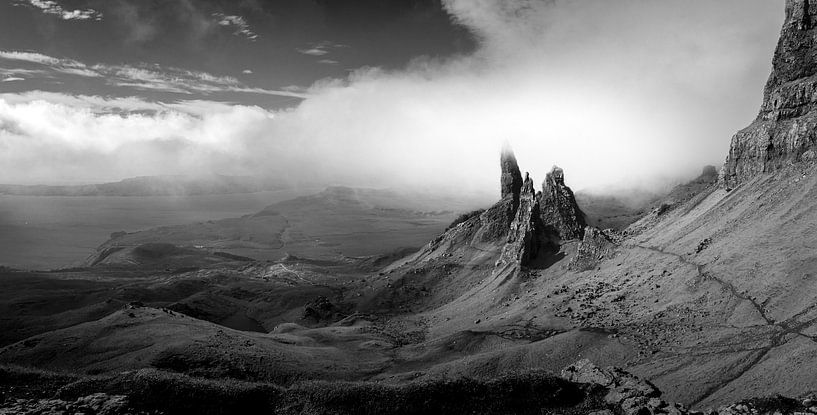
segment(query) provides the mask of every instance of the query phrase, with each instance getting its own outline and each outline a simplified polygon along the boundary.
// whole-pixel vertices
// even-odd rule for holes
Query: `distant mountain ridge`
[[[249,176],[209,175],[202,176],[168,175],[166,176],[145,176],[130,178],[116,182],[82,185],[24,185],[0,184],[0,194],[13,195],[40,196],[182,196],[220,194],[253,193],[263,191],[278,190],[288,187],[281,182],[261,177]]]

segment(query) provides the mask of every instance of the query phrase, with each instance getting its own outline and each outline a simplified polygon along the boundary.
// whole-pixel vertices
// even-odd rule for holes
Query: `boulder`
[[[593,269],[603,260],[613,255],[614,253],[615,244],[610,236],[602,230],[589,226],[585,229],[583,238],[577,249],[577,253],[569,263],[569,269],[576,271],[585,271]]]
[[[605,403],[614,408],[620,408],[621,413],[628,415],[648,415],[662,413],[669,413],[670,405],[660,399],[661,391],[651,383],[619,368],[612,367],[600,368],[585,358],[561,370],[561,376],[567,380],[577,383],[601,385],[608,390],[604,398]],[[675,405],[678,414],[688,414],[692,413],[681,406]]]

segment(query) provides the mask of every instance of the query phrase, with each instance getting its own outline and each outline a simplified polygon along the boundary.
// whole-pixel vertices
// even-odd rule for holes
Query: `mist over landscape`
[[[732,133],[753,118],[769,68],[769,59],[782,18],[780,5],[771,1],[663,2],[639,1],[526,2],[454,1],[418,3],[412,13],[417,25],[424,24],[435,7],[465,33],[431,33],[440,43],[465,42],[458,37],[469,37],[475,46],[450,54],[430,50],[401,56],[405,63],[377,66],[378,48],[368,52],[373,64],[350,67],[341,60],[356,47],[327,40],[296,55],[337,60],[336,64],[312,63],[337,68],[292,85],[255,82],[261,72],[293,71],[275,67],[280,51],[240,34],[229,41],[268,57],[273,64],[254,68],[253,58],[233,57],[247,63],[245,71],[207,73],[196,58],[188,57],[190,68],[130,36],[122,44],[141,53],[132,57],[107,58],[77,46],[93,25],[117,19],[126,2],[88,4],[104,16],[104,21],[32,20],[34,27],[47,27],[51,34],[21,40],[12,30],[26,8],[18,2],[3,6],[7,33],[0,42],[0,59],[5,75],[0,97],[0,132],[3,142],[0,178],[4,183],[49,184],[110,182],[136,176],[206,173],[287,177],[293,181],[385,187],[409,187],[473,193],[495,186],[495,172],[484,168],[494,157],[502,141],[508,140],[520,150],[522,162],[539,178],[555,163],[571,171],[570,184],[578,189],[664,186],[694,177],[705,164],[721,164]],[[289,2],[259,3],[258,23],[295,13]],[[217,25],[187,43],[197,46],[185,54],[209,54],[207,41],[225,36]],[[168,10],[131,5],[148,24],[152,13],[167,19]],[[150,27],[156,42],[164,36],[174,43],[180,35],[154,23]],[[205,15],[217,6],[204,2],[189,4],[195,15]],[[31,47],[60,33],[68,39]],[[408,30],[394,33],[397,39],[418,36]],[[286,105],[276,101],[275,96],[291,99]]]

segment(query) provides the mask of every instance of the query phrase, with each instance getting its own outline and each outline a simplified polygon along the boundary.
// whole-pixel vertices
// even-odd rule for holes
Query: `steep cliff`
[[[814,145],[817,139],[817,49],[815,45],[817,8],[810,4],[811,0],[786,0],[786,18],[773,60],[773,70],[765,88],[763,104],[756,120],[749,126],[734,136],[722,175],[722,181],[729,188],[737,186],[760,173],[778,170],[788,164],[813,159],[815,155]]]

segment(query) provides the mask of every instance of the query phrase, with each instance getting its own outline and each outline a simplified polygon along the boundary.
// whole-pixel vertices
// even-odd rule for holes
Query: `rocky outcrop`
[[[572,191],[565,183],[563,169],[554,166],[543,183],[542,192],[538,195],[541,221],[544,225],[553,229],[562,240],[581,239],[583,235],[586,224],[585,216],[579,207]]]
[[[574,383],[595,384],[605,387],[608,391],[604,397],[604,401],[609,405],[620,408],[624,414],[647,414],[656,413],[652,409],[666,408],[670,405],[660,399],[661,391],[652,384],[621,369],[613,367],[602,369],[585,359],[563,369],[560,376]],[[675,408],[681,410],[686,408]]]
[[[587,227],[584,232],[583,238],[577,249],[577,253],[569,263],[569,269],[576,271],[585,271],[593,269],[603,260],[613,255],[615,245],[611,237],[602,230],[592,227]]]
[[[316,323],[336,321],[346,316],[341,311],[341,309],[324,296],[320,296],[307,303],[304,307],[302,318]]]
[[[532,178],[527,174],[523,178],[512,149],[506,143],[500,155],[501,179],[501,199],[487,210],[471,212],[460,217],[443,233],[414,255],[410,261],[400,263],[396,270],[408,269],[412,276],[410,286],[420,285],[417,275],[421,272],[427,279],[424,285],[434,285],[443,278],[455,274],[448,270],[440,271],[441,277],[433,278],[432,274],[437,270],[471,261],[495,275],[511,276],[523,268],[545,267],[553,263],[548,256],[557,253],[562,240],[583,236],[584,217],[575,200],[573,193],[565,184],[563,170],[556,168],[548,175],[542,192],[537,192]],[[477,274],[469,273],[460,280],[464,281]]]
[[[662,392],[653,384],[622,369],[614,367],[600,368],[586,358],[561,370],[561,377],[571,382],[592,385],[598,385],[606,389],[603,400],[608,409],[592,412],[591,415],[612,415],[616,414],[633,415],[703,415],[703,412],[690,409],[681,404],[667,402],[661,399]],[[779,396],[764,398],[756,398],[729,405],[707,410],[706,415],[768,415],[791,414],[809,415],[817,413],[817,402],[813,398],[793,399]]]
[[[502,199],[511,198],[515,200],[519,199],[521,189],[523,185],[523,181],[517,161],[513,152],[509,144],[505,143],[503,146],[500,160],[501,170],[501,195]]]
[[[722,182],[728,188],[736,186],[761,173],[774,171],[795,162],[813,159],[815,143],[817,143],[817,46],[814,41],[817,34],[817,5],[811,5],[809,0],[786,0],[786,18],[773,61],[773,70],[765,88],[763,104],[757,118],[751,125],[734,136],[722,175]]]
[[[516,160],[510,147],[506,145],[501,153],[503,201],[511,199],[515,200],[513,218],[507,236],[507,241],[497,265],[514,263],[527,267],[541,254],[564,240],[582,239],[586,225],[585,216],[578,205],[573,192],[565,183],[563,170],[555,166],[546,176],[541,192],[535,193],[532,179],[527,173],[518,192],[516,190],[515,178],[518,171]]]
[[[503,149],[501,160],[503,200],[497,206],[507,206],[508,200],[513,200],[513,219],[508,229],[506,242],[496,266],[511,264],[527,266],[534,262],[541,254],[556,246],[563,240],[580,239],[584,235],[585,217],[578,205],[571,189],[565,185],[563,170],[554,166],[551,172],[547,174],[541,192],[535,193],[533,181],[527,173],[518,191],[516,187],[516,177],[519,172],[515,157],[507,143]]]

